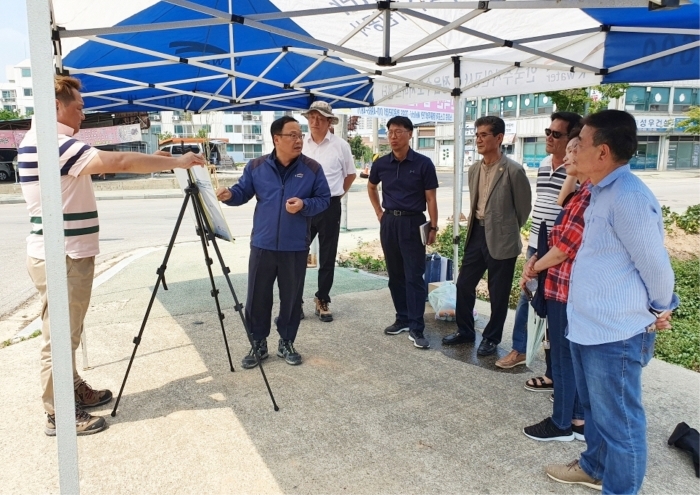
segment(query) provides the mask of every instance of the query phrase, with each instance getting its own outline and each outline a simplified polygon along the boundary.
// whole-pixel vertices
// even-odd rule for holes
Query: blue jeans
[[[566,309],[566,303],[550,300],[546,300],[547,310],[547,320],[549,331],[551,364],[552,370],[552,379],[554,383],[554,399],[552,421],[560,429],[566,430],[570,428],[572,419],[583,419],[583,410],[578,399],[576,384],[569,342],[565,335],[568,323]]]
[[[570,344],[578,393],[584,410],[587,450],[581,454],[580,465],[586,473],[596,479],[602,479],[602,493],[607,494],[635,494],[640,490],[645,473],[647,460],[646,421],[642,400],[641,371],[653,356],[655,333],[644,332],[626,340],[595,345]]]
[[[527,345],[527,324],[529,308],[529,302],[525,294],[522,290],[520,296],[516,309],[512,340],[513,342],[512,348],[520,353],[526,353]],[[526,261],[537,251],[534,247],[528,246],[526,253]]]

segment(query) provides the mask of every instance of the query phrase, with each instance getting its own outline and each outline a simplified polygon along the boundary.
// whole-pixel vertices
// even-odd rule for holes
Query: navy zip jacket
[[[238,183],[229,189],[232,196],[225,204],[232,206],[238,206],[246,203],[255,195],[257,202],[254,215],[251,237],[251,246],[272,251],[305,251],[309,249],[310,241],[310,226],[312,217],[324,211],[329,207],[331,195],[322,167],[319,163],[302,154],[295,161],[289,165],[283,181],[275,162],[275,151],[274,153],[249,161]],[[286,201],[294,196],[304,201],[304,207],[294,215],[286,211]]]

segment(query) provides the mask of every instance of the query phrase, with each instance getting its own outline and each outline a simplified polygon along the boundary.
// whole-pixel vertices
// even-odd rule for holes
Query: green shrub
[[[676,225],[686,232],[688,234],[697,234],[700,230],[700,205],[695,205],[687,208],[686,212],[681,215],[677,215],[675,219]]]
[[[698,323],[700,319],[700,259],[696,258],[689,260],[671,260],[676,280],[674,289],[680,299],[680,306],[673,312],[672,330],[658,333],[655,348],[655,356],[660,359],[696,371],[700,371],[700,327]]]
[[[343,267],[361,269],[371,272],[386,272],[386,264],[385,260],[372,257],[372,256],[363,254],[358,252],[352,252],[347,254],[347,258],[338,261],[338,266]]]

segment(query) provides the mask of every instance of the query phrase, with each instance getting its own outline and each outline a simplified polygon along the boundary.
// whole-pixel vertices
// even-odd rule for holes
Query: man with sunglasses
[[[311,219],[329,207],[330,191],[322,168],[319,163],[302,154],[304,135],[298,122],[287,115],[272,122],[271,130],[274,147],[273,153],[249,161],[239,182],[230,188],[221,187],[217,191],[217,198],[229,206],[238,206],[246,203],[255,195],[257,203],[254,215],[248,275],[248,286],[245,315],[253,341],[250,351],[243,359],[242,366],[247,369],[257,367],[258,361],[268,358],[267,338],[270,333],[274,282],[279,283],[280,311],[276,323],[279,339],[277,355],[291,365],[299,365],[302,361],[301,355],[293,348],[300,321],[301,309],[299,302],[303,290],[310,239],[309,234]]]
[[[551,115],[551,125],[544,130],[546,137],[546,151],[548,155],[540,164],[538,171],[536,189],[536,198],[532,213],[532,219],[526,258],[528,259],[536,252],[540,226],[543,220],[550,231],[562,207],[556,202],[567,176],[564,164],[569,130],[579,126],[582,118],[579,114],[571,112],[556,112]],[[522,291],[516,310],[515,321],[513,329],[513,347],[509,354],[498,360],[495,364],[498,368],[509,369],[525,364],[527,339],[527,321],[529,308],[527,296]],[[541,377],[535,377],[528,380],[525,385],[526,390],[552,392],[553,386],[548,365],[548,373]]]

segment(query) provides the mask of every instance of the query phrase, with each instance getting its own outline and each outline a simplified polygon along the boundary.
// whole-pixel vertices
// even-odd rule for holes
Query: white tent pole
[[[34,126],[37,132],[38,163],[41,182],[42,219],[45,244],[47,294],[50,307],[54,402],[56,415],[59,486],[61,493],[80,494],[76,430],[75,425],[75,411],[68,297],[61,188],[59,168],[55,165],[59,162],[56,128],[56,115],[54,83],[54,64],[51,37],[51,15],[49,2],[45,0],[26,0],[35,108]]]
[[[454,65],[454,90],[453,94],[454,100],[454,185],[453,195],[454,199],[453,220],[453,280],[456,280],[456,275],[459,268],[460,219],[462,206],[462,194],[464,154],[464,127],[463,123],[464,111],[462,110],[461,83],[461,72],[460,67],[461,61],[459,57],[454,57],[453,61]]]

